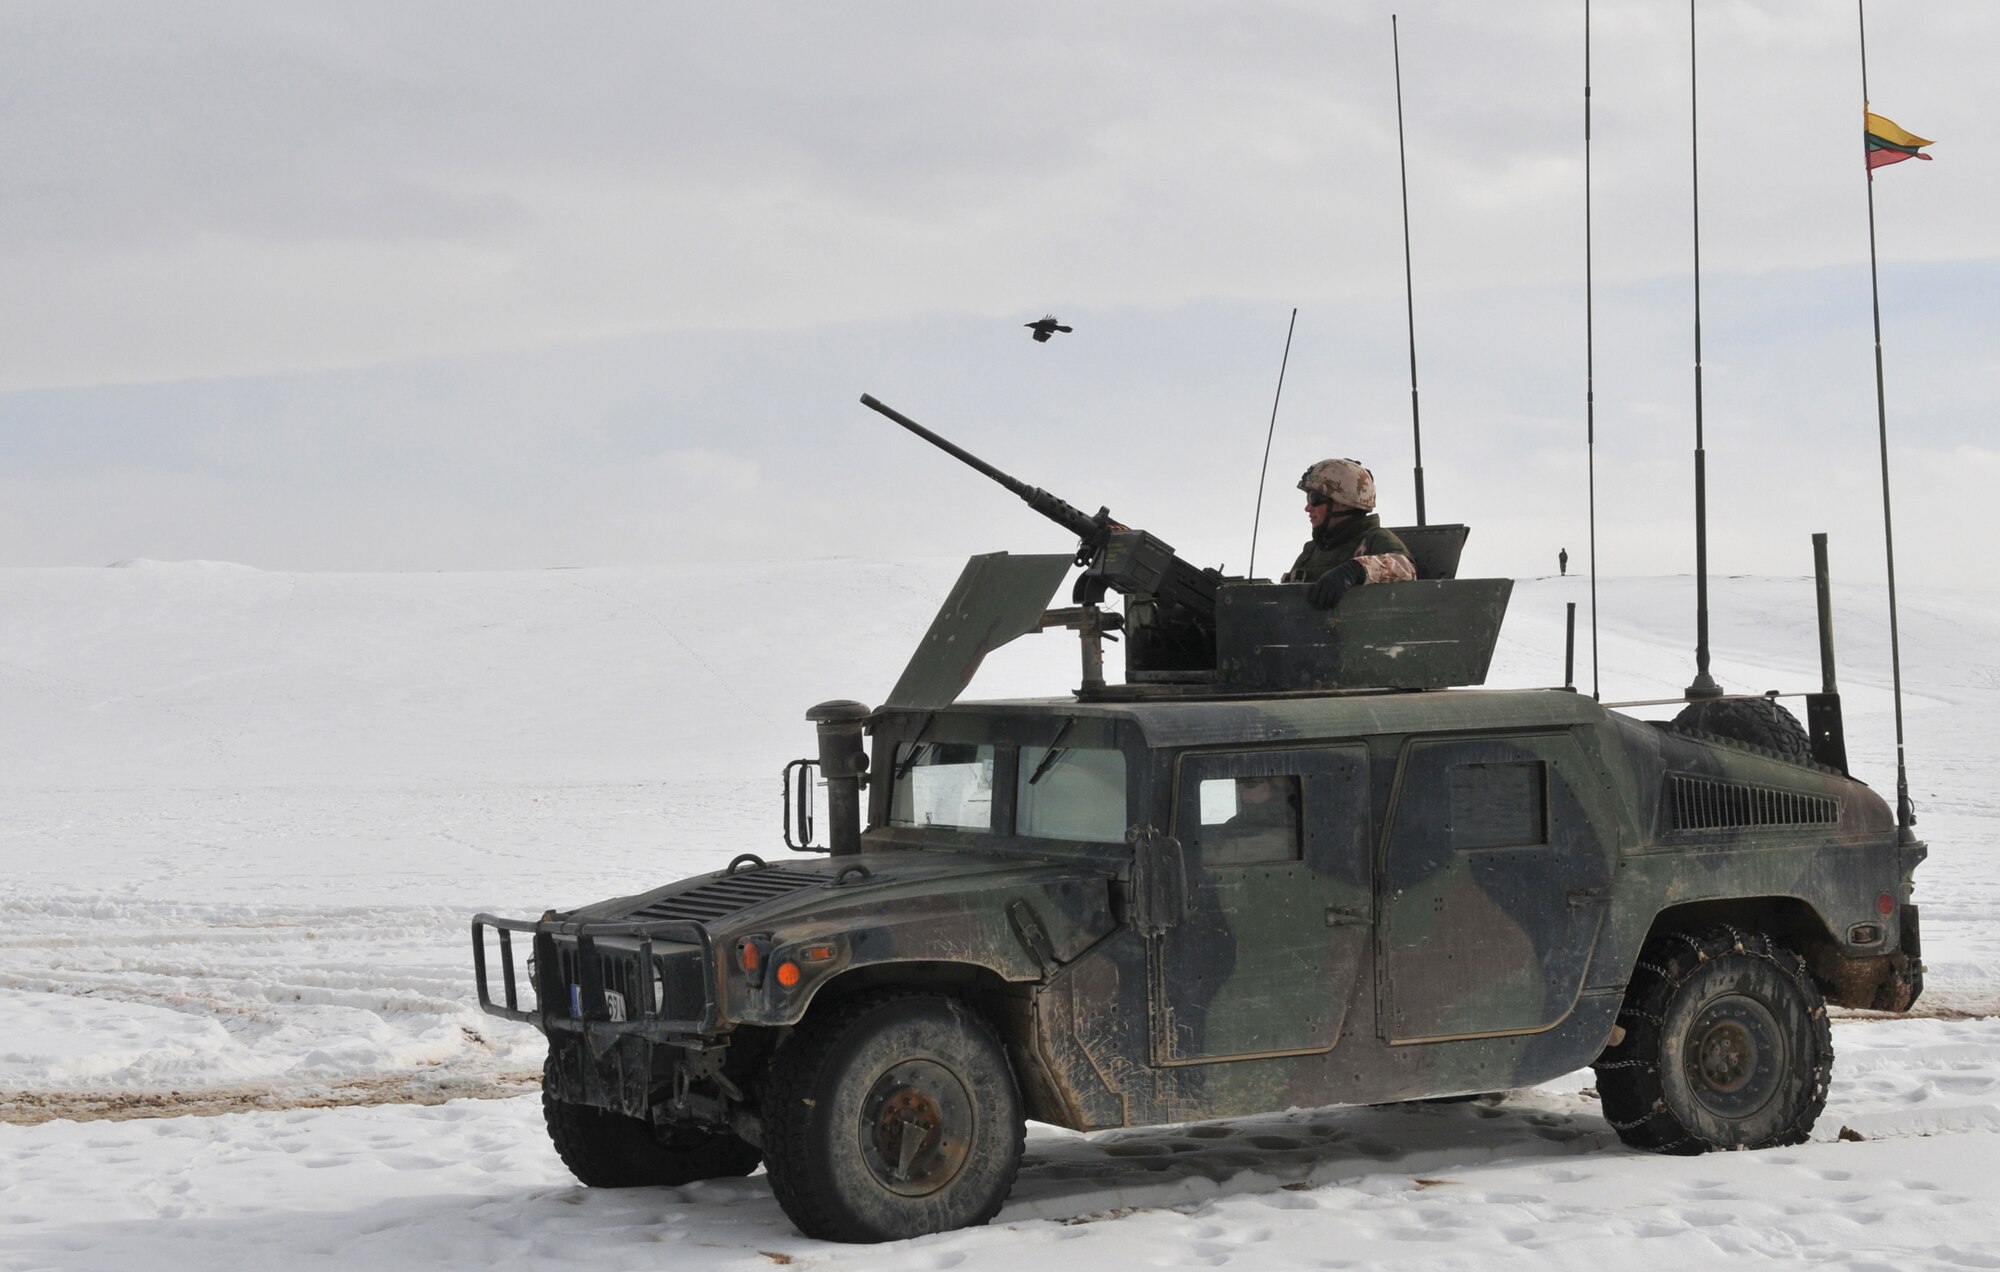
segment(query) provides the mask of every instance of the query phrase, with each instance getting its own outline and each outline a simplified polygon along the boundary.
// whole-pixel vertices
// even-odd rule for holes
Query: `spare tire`
[[[1725,739],[1771,750],[1788,760],[1800,763],[1813,763],[1812,747],[1807,731],[1790,711],[1769,698],[1728,698],[1693,702],[1674,718],[1674,724]]]

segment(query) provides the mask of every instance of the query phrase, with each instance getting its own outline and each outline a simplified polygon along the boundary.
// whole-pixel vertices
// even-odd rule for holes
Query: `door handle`
[[[1326,912],[1325,923],[1327,927],[1354,926],[1367,926],[1371,920],[1365,909],[1352,909],[1337,907],[1329,907]]]

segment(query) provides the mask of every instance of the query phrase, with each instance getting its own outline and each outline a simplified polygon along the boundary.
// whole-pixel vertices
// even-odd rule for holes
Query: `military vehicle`
[[[1016,481],[869,397],[864,401],[995,479],[1080,537],[1077,554],[973,557],[884,705],[832,700],[811,708],[818,756],[786,767],[785,844],[812,850],[816,784],[825,784],[826,855],[771,861],[744,854],[719,871],[535,920],[478,915],[471,930],[481,1005],[548,1035],[543,1104],[553,1145],[579,1180],[596,1187],[673,1184],[767,1169],[776,1200],[806,1235],[845,1242],[893,1239],[988,1221],[1009,1194],[1028,1118],[1080,1131],[1492,1092],[1595,1066],[1604,1115],[1628,1145],[1672,1154],[1801,1143],[1825,1103],[1833,1053],[1826,1004],[1905,1011],[1922,989],[1912,872],[1926,851],[1877,794],[1847,773],[1821,563],[1822,692],[1807,696],[1810,732],[1768,697],[1694,702],[1675,723],[1642,723],[1571,689],[1480,690],[1511,582],[1455,578],[1463,526],[1407,529],[1420,579],[1355,588],[1327,612],[1308,606],[1305,586],[1234,579],[1189,565],[1158,539]],[[957,702],[985,654],[1020,635],[1055,626],[1080,633],[1083,681],[1072,694],[1022,701]],[[1106,683],[1101,641],[1123,632],[1126,681]],[[1047,608],[1072,567],[1082,566],[1069,608]]]

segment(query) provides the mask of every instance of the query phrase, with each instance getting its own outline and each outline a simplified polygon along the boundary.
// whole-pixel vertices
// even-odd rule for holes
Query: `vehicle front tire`
[[[1011,1188],[1021,1159],[1025,1126],[1020,1094],[1000,1040],[990,1024],[959,1000],[925,993],[868,994],[808,1018],[773,1060],[762,1114],[770,1181],[784,1213],[809,1237],[842,1242],[883,1241],[984,1224],[997,1213]]]
[[[1825,1004],[1801,957],[1763,935],[1722,925],[1701,931],[1664,933],[1646,944],[1630,982],[1618,1020],[1624,1037],[1601,1054],[1594,1066],[1604,1114],[1626,1145],[1658,1153],[1692,1155],[1716,1149],[1752,1149],[1804,1143],[1825,1103],[1834,1053]]]
[[[553,1056],[544,1063],[543,1116],[551,1140],[560,1158],[578,1180],[590,1187],[603,1188],[680,1185],[706,1179],[749,1175],[763,1159],[760,1150],[731,1134],[692,1127],[659,1131],[645,1121],[602,1109],[561,1101],[553,1096],[555,1064]]]

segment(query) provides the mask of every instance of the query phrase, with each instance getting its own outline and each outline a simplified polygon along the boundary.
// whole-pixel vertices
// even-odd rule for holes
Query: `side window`
[[[1300,779],[1293,775],[1246,775],[1201,779],[1198,788],[1198,821],[1194,838],[1197,865],[1209,868],[1302,860]]]
[[[1452,764],[1447,771],[1450,840],[1453,851],[1540,846],[1548,843],[1548,815],[1547,764],[1541,760]]]

